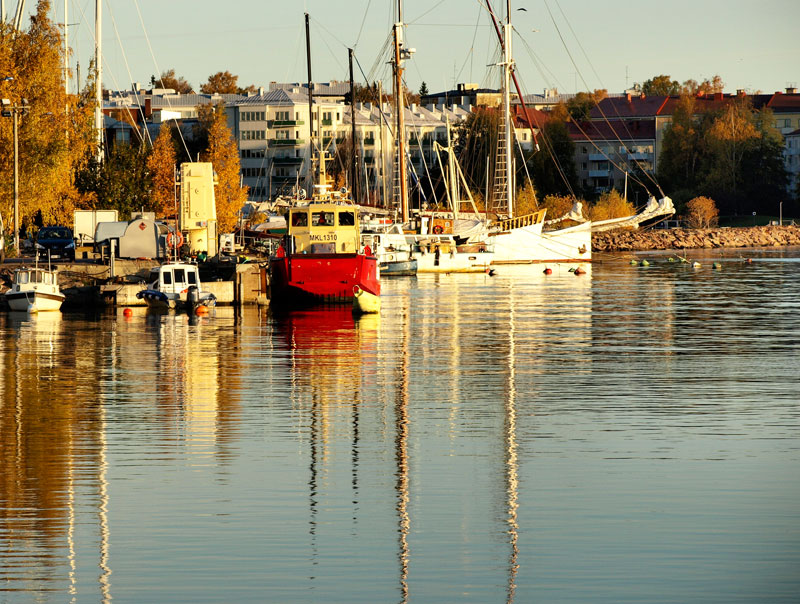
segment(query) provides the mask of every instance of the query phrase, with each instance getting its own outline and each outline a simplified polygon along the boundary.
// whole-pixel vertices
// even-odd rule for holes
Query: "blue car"
[[[37,234],[35,246],[37,256],[42,259],[53,258],[62,258],[74,261],[75,257],[75,244],[71,228],[60,226],[42,227]]]

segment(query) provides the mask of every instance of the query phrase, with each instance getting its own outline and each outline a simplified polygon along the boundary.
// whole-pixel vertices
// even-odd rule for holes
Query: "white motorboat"
[[[11,310],[24,312],[59,311],[65,297],[58,284],[57,271],[53,269],[21,267],[15,270],[11,289],[4,294]]]
[[[200,283],[198,267],[193,264],[177,262],[169,262],[153,269],[151,273],[154,279],[147,288],[137,293],[137,298],[145,301],[148,307],[160,309],[185,309],[193,311],[199,306],[212,307],[216,305],[216,296],[212,293],[200,291]]]

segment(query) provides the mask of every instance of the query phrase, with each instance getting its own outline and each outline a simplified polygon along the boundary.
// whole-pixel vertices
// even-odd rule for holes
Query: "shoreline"
[[[592,252],[610,252],[697,249],[765,247],[800,246],[800,226],[756,226],[754,227],[736,227],[705,229],[692,229],[678,228],[672,229],[626,230],[622,229],[600,233],[592,234]]]

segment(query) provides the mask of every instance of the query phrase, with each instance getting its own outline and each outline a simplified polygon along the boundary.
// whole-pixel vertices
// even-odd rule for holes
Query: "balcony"
[[[375,144],[375,139],[373,138],[365,138],[363,142],[364,145],[367,146],[374,146]]]
[[[272,175],[271,178],[272,182],[277,183],[295,182],[298,179],[297,175]]]
[[[303,161],[303,157],[275,157],[271,159],[274,165],[300,165]]]
[[[608,160],[607,156],[601,153],[591,153],[588,157],[589,162],[590,161],[606,161]]]
[[[267,122],[268,128],[283,127],[299,126],[304,125],[305,122],[302,120],[270,120]]]
[[[303,139],[269,139],[269,147],[278,147],[295,146],[299,145],[304,144]]]
[[[323,126],[331,126],[332,124],[332,120],[330,119],[323,119],[321,122]]]
[[[633,152],[635,153],[628,153],[627,159],[633,161],[643,161],[651,159],[651,154],[649,153]]]
[[[606,169],[601,170],[589,170],[588,174],[590,178],[608,178],[610,175],[610,170]]]

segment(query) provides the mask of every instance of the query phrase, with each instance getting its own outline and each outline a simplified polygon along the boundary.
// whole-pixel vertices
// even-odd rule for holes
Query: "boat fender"
[[[368,245],[367,244],[364,248],[364,254],[367,256],[372,256],[372,251],[370,246]]]
[[[548,267],[546,268],[545,268],[543,272],[545,275],[549,275],[552,274],[552,269]]]
[[[283,247],[284,246],[279,246],[274,255],[278,258],[284,258],[286,255],[286,253]]]

